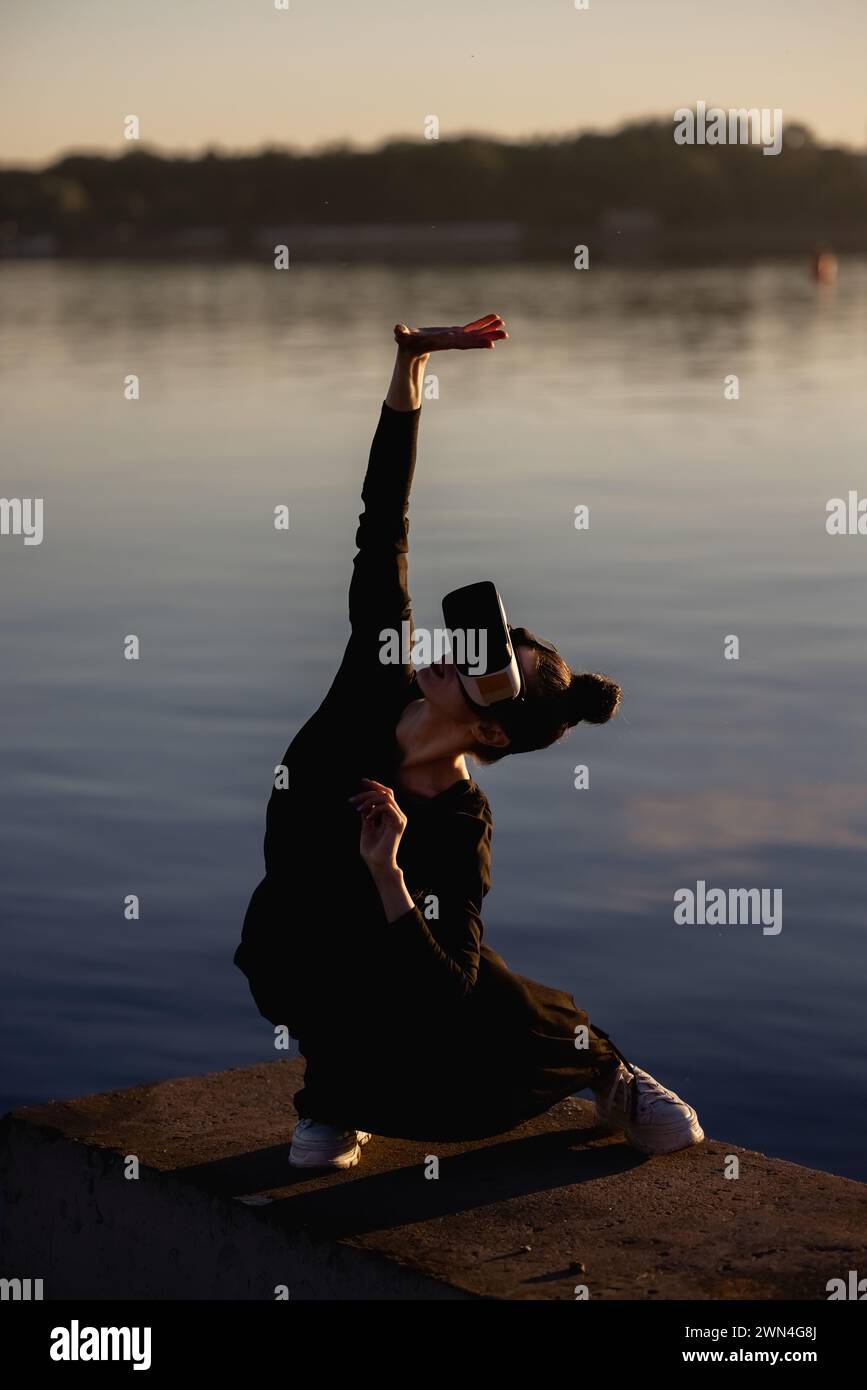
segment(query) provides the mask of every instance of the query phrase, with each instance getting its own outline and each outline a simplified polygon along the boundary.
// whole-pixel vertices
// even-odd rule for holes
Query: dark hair
[[[474,757],[483,764],[493,764],[508,754],[546,748],[561,738],[571,728],[580,722],[602,724],[613,718],[621,699],[621,686],[608,677],[598,672],[573,672],[555,649],[537,644],[537,639],[525,629],[513,629],[512,636],[515,647],[529,647],[537,652],[536,674],[528,680],[525,701],[507,714],[497,715],[496,720],[509,736],[510,744],[501,748],[479,743],[472,751]]]

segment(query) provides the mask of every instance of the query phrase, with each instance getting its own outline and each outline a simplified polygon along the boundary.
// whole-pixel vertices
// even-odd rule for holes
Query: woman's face
[[[444,717],[469,729],[483,721],[483,717],[469,705],[464,697],[456,667],[453,662],[441,660],[419,670],[416,674],[420,692],[433,708]],[[532,648],[522,645],[516,645],[516,653],[524,673],[525,680],[529,686],[535,672],[536,655]]]
[[[477,722],[478,716],[464,700],[455,664],[442,659],[418,670],[416,674],[418,687],[422,695],[439,714],[458,724],[469,726]]]

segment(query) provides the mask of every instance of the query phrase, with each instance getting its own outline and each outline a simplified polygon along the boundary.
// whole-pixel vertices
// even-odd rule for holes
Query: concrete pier
[[[428,1299],[573,1300],[580,1285],[592,1300],[827,1299],[827,1281],[867,1267],[867,1186],[713,1140],[674,1156],[645,1158],[616,1137],[596,1131],[592,1103],[576,1097],[504,1136],[467,1144],[424,1144],[373,1137],[356,1169],[323,1175],[289,1169],[286,1158],[295,1118],[290,1099],[300,1084],[302,1063],[294,1059],[19,1109],[0,1121],[0,1278],[42,1280],[45,1299],[274,1299],[282,1287],[291,1299]]]

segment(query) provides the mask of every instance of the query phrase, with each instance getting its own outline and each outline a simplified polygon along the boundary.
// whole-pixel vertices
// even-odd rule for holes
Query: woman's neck
[[[464,753],[455,748],[455,730],[452,724],[446,725],[436,718],[425,700],[412,701],[404,710],[396,730],[396,737],[401,756],[399,770],[400,781],[408,791],[423,796],[434,796],[449,788],[457,781],[469,778]]]

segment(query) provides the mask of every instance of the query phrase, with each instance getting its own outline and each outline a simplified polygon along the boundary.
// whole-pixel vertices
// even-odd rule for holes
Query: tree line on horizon
[[[62,249],[82,246],[108,229],[123,229],[133,241],[197,227],[222,228],[228,246],[244,247],[252,228],[302,224],[504,222],[535,228],[589,225],[612,213],[639,212],[663,228],[744,222],[772,227],[806,220],[844,226],[867,222],[867,159],[856,151],[820,144],[803,124],[786,126],[781,154],[767,158],[758,145],[675,145],[671,121],[652,120],[629,124],[616,131],[513,142],[473,135],[435,141],[396,139],[368,151],[341,144],[310,152],[273,148],[239,155],[212,150],[191,158],[139,147],[113,155],[70,153],[42,170],[0,168],[0,228],[4,237],[51,235]]]

